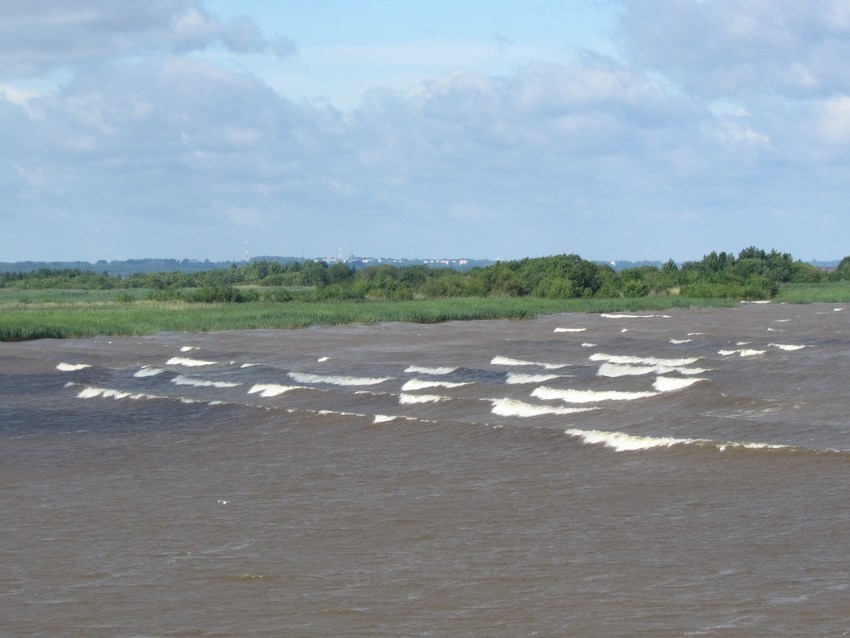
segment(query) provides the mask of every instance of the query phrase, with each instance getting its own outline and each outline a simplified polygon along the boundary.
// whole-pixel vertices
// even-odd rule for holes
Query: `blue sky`
[[[838,259],[850,253],[850,66],[850,4],[842,0],[750,0],[392,1],[152,0],[141,4],[102,0],[0,0],[0,261],[153,258],[240,259],[247,240],[250,255],[516,258],[573,252],[591,260],[698,259],[711,250],[738,251],[750,245],[787,252],[800,259]]]

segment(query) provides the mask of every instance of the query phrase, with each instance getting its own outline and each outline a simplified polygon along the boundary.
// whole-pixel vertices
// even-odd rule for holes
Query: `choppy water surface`
[[[843,636],[850,628],[850,310],[840,305],[753,305],[732,309],[670,311],[662,314],[558,315],[531,321],[385,325],[0,344],[0,633],[19,636],[533,636]]]

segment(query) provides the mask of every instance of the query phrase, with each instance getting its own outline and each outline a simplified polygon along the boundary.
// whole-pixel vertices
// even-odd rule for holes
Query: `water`
[[[788,306],[752,304],[732,309],[678,310],[646,316],[566,314],[533,320],[256,331],[0,344],[0,634],[19,636],[843,636],[850,630],[850,399],[850,308],[830,305]]]

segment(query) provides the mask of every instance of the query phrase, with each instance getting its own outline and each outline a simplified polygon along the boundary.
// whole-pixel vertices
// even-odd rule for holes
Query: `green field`
[[[189,303],[178,301],[149,301],[145,290],[30,290],[2,289],[0,293],[0,341],[15,341],[44,338],[66,338],[102,335],[142,335],[163,332],[194,332],[273,328],[294,328],[312,325],[366,324],[394,321],[428,323],[456,320],[491,319],[528,319],[542,315],[566,312],[603,312],[661,310],[678,307],[717,307],[738,305],[736,300],[688,298],[676,295],[629,298],[603,298],[555,300],[529,297],[450,298],[433,300],[353,302],[223,303]],[[798,284],[785,286],[773,301],[779,303],[850,302],[850,281],[807,285]]]

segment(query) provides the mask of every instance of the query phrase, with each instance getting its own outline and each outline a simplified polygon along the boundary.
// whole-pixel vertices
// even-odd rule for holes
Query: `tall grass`
[[[89,337],[99,335],[140,335],[161,332],[192,332],[268,328],[294,328],[316,325],[363,324],[394,321],[424,323],[480,319],[529,319],[540,315],[567,312],[609,312],[629,310],[657,310],[680,307],[731,305],[730,301],[689,299],[672,296],[629,299],[586,299],[552,300],[533,298],[467,298],[386,302],[326,302],[189,304],[181,302],[136,301],[28,302],[0,302],[0,342],[45,338]]]
[[[833,303],[850,302],[850,281],[841,281],[813,284],[788,284],[782,287],[775,299],[776,302],[789,303]]]

